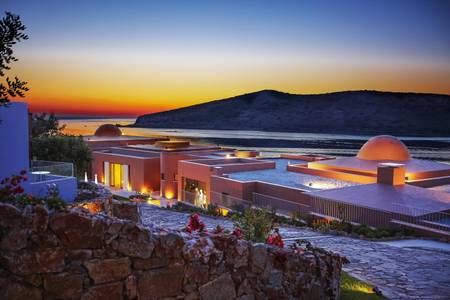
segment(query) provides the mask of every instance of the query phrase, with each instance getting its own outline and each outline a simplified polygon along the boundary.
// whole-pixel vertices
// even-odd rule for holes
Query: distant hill
[[[133,126],[137,127],[158,128],[183,128],[187,129],[244,130],[287,132],[358,134],[429,135],[450,136],[450,95],[387,92],[371,91],[352,91],[307,95],[295,95],[272,90],[263,90],[226,99],[213,101],[178,109],[157,113],[139,116]]]

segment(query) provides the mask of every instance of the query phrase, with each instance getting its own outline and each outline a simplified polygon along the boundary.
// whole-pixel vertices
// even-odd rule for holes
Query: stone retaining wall
[[[342,261],[339,256],[322,251],[298,253],[261,244],[253,244],[226,234],[207,236],[192,235],[182,232],[143,227],[131,221],[114,218],[101,214],[92,214],[78,207],[64,212],[50,212],[42,206],[30,207],[20,210],[11,205],[0,203],[0,287],[2,299],[163,299],[238,299],[242,300],[261,299],[339,299],[339,280]]]

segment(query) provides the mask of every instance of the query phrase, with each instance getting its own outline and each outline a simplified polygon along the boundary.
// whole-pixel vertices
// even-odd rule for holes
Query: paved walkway
[[[350,263],[344,266],[344,270],[353,276],[377,286],[388,299],[450,299],[450,253],[438,250],[411,248],[400,248],[380,243],[321,234],[306,228],[286,227],[281,227],[280,232],[283,238],[304,238],[309,240],[312,244],[335,252],[345,256],[349,259]],[[144,225],[152,225],[168,228],[179,229],[186,225],[189,214],[162,209],[149,205],[143,205],[141,209]],[[204,217],[202,219],[210,231],[218,225],[230,229],[234,226],[231,221],[223,218]]]

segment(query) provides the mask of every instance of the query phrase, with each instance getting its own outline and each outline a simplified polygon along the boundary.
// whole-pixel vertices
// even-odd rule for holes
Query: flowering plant
[[[237,227],[233,230],[232,234],[236,236],[238,239],[242,239],[243,235],[243,233],[241,229],[242,228]]]
[[[284,247],[284,241],[283,241],[281,236],[277,228],[276,230],[275,228],[274,232],[267,237],[266,241],[268,244],[282,248]]]
[[[217,225],[213,232],[215,234],[219,234],[223,233],[224,229],[219,225]]]
[[[196,213],[194,214],[192,214],[189,218],[188,224],[185,228],[185,232],[186,231],[190,233],[197,231],[200,232],[206,232],[205,228],[205,224],[201,221],[200,216]]]
[[[19,175],[14,175],[10,177],[2,179],[0,182],[1,187],[0,190],[0,197],[2,198],[14,196],[19,195],[24,193],[24,190],[20,183],[28,180],[27,176],[25,176],[26,172],[26,170],[22,170]]]

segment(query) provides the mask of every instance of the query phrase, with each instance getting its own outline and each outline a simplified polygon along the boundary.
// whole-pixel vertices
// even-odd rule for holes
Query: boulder
[[[43,283],[45,292],[45,299],[79,299],[81,295],[83,287],[83,275],[73,275],[66,273],[62,273],[60,274],[45,275]]]
[[[257,271],[263,271],[265,267],[267,259],[268,254],[267,251],[267,246],[263,244],[259,243],[258,243],[251,246],[251,259],[252,267],[254,267],[256,272]]]
[[[7,230],[6,232],[1,239],[0,244],[0,249],[8,251],[17,251],[22,249],[26,247],[27,245],[28,237],[31,231],[27,229],[23,229],[19,227],[15,227],[10,230]]]
[[[9,282],[1,291],[1,299],[8,300],[42,300],[42,294],[41,290],[35,287],[26,285],[22,283],[18,282]]]
[[[6,268],[13,273],[23,275],[28,275],[38,273],[45,273],[60,272],[64,269],[65,263],[65,254],[63,250],[59,248],[51,248],[47,249],[32,251],[20,251],[22,252],[2,256],[5,263]]]
[[[138,279],[138,289],[140,297],[144,299],[148,299],[169,297],[173,297],[178,296],[182,293],[184,273],[184,267],[175,265],[167,268],[158,269],[147,271],[141,274]]]
[[[138,206],[136,203],[129,203],[116,201],[112,201],[112,216],[113,216],[120,219],[128,220],[132,221],[136,223],[140,223],[140,216]]]
[[[49,215],[48,210],[44,207],[45,206],[39,205],[35,207],[35,211],[33,217],[32,224],[33,222],[33,229],[38,232],[42,232],[46,230],[48,225],[49,219]]]
[[[127,277],[125,281],[125,287],[127,299],[133,300],[134,299],[138,299],[137,286],[137,280],[136,276],[132,275],[131,275]]]
[[[116,282],[112,283],[94,286],[88,289],[87,292],[82,295],[81,300],[123,300],[123,286],[122,282]]]
[[[105,223],[90,216],[86,216],[73,211],[68,213],[63,213],[57,214],[50,219],[50,228],[59,238],[64,246],[74,249],[91,249],[100,248],[103,246],[103,242],[105,229]]]
[[[144,259],[136,258],[132,259],[133,267],[134,268],[140,270],[147,270],[159,268],[168,266],[170,264],[170,260],[164,257],[152,257],[150,258]]]
[[[9,227],[18,226],[22,221],[23,217],[21,211],[14,206],[6,203],[0,203],[0,227]]]
[[[225,273],[216,279],[205,284],[198,289],[202,299],[228,300],[234,299],[236,297],[236,293],[234,283],[229,273]]]
[[[111,259],[97,260],[99,259],[89,261],[84,263],[84,265],[88,271],[90,277],[94,282],[96,284],[106,283],[121,280],[125,278],[131,274],[130,261],[128,258],[119,258],[117,259]]]
[[[120,233],[118,238],[111,243],[113,249],[118,252],[125,255],[133,257],[144,258],[149,258],[153,252],[154,246],[154,242],[148,229],[143,228],[134,224],[126,224],[122,229]]]
[[[187,269],[186,275],[189,281],[195,283],[199,284],[203,284],[208,281],[209,277],[209,267],[210,266],[196,263],[195,264],[189,265]]]

